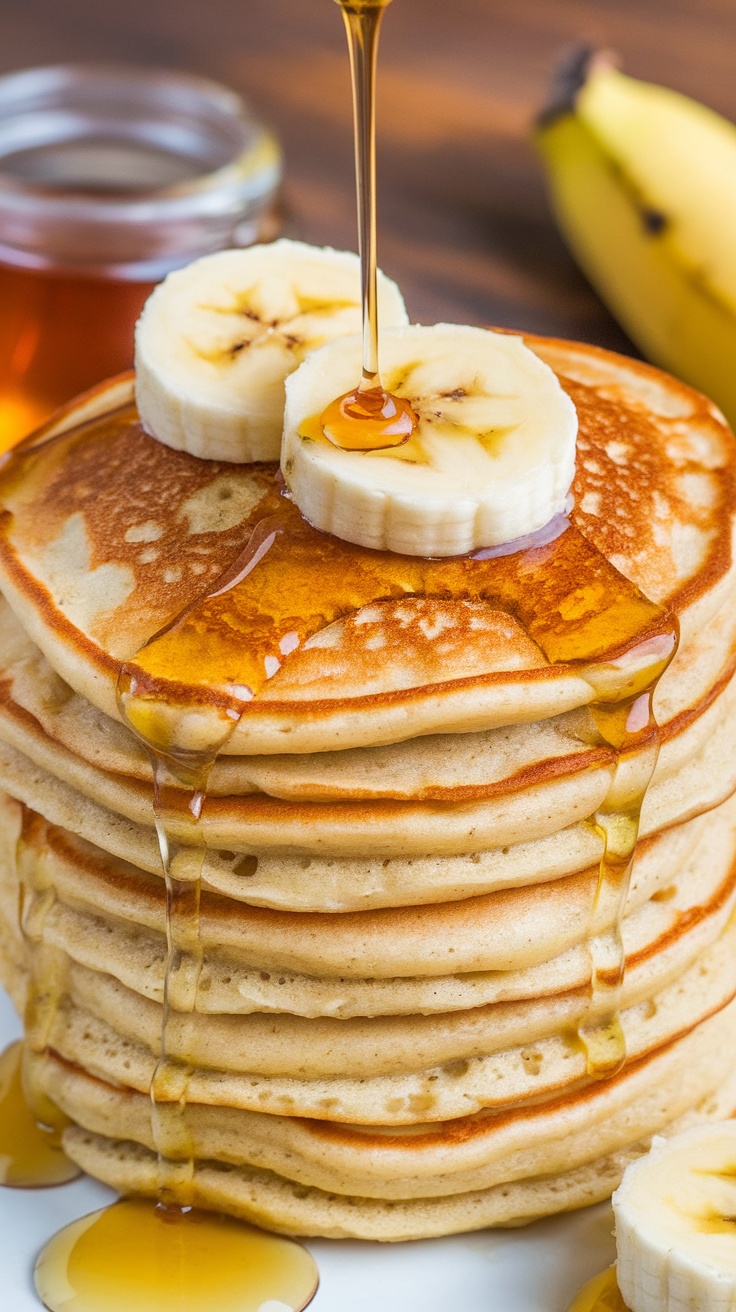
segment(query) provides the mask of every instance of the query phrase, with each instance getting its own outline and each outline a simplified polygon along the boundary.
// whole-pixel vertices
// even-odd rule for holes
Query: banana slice
[[[627,1168],[623,1181],[613,1198],[618,1256],[618,1284],[627,1307],[636,1312],[736,1312],[736,1124],[731,1121],[699,1126],[668,1139],[654,1138],[651,1152]]]
[[[287,382],[282,468],[287,485],[304,516],[317,527],[361,546],[420,556],[448,556],[505,543],[537,531],[564,509],[574,473],[577,426],[576,409],[551,370],[518,337],[460,325],[439,324],[432,327],[413,326],[384,332],[381,337],[381,374],[384,387],[394,395],[408,399],[418,420],[413,434],[401,445],[371,451],[346,451],[324,437],[318,418],[331,401],[354,388],[360,377],[360,344],[357,339],[334,342],[311,356]]]
[[[136,329],[136,397],[144,428],[164,444],[204,458],[243,463],[279,459],[284,407],[284,381],[311,351],[340,336],[358,332],[361,324],[360,264],[356,255],[283,239],[272,244],[215,253],[169,275],[148,298]],[[380,321],[387,326],[407,324],[407,315],[398,286],[379,272],[378,287]]]

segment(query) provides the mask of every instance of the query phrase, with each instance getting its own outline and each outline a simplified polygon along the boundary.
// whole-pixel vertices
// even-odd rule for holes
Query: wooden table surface
[[[621,349],[631,348],[565,252],[549,212],[541,169],[529,141],[529,124],[545,97],[551,70],[562,52],[582,40],[618,50],[628,71],[694,95],[736,120],[736,0],[396,0],[386,15],[381,50],[379,96],[380,262],[401,285],[414,319],[500,324],[584,339]],[[347,57],[340,15],[331,0],[130,0],[120,4],[85,0],[0,0],[0,72],[48,62],[110,59],[182,68],[217,78],[242,92],[279,133],[286,153],[285,232],[314,242],[352,247],[356,245]]]

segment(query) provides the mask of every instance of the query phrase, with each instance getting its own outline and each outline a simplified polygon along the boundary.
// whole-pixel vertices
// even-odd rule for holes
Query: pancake
[[[267,1170],[227,1167],[215,1161],[200,1161],[195,1170],[195,1199],[199,1205],[228,1212],[287,1233],[396,1241],[501,1225],[519,1225],[553,1212],[586,1205],[607,1196],[615,1188],[628,1161],[646,1149],[651,1132],[675,1131],[700,1119],[718,1119],[731,1113],[736,1102],[734,1076],[725,1076],[712,1056],[732,1043],[734,1018],[731,1009],[693,1032],[685,1052],[673,1047],[657,1058],[651,1058],[616,1081],[618,1087],[590,1119],[593,1127],[587,1146],[592,1158],[581,1167],[570,1169],[569,1149],[578,1108],[561,1124],[563,1169],[474,1191],[431,1197],[385,1200],[298,1185]],[[134,1191],[156,1196],[158,1185],[155,1155],[132,1140],[113,1139],[74,1127],[64,1133],[65,1148],[76,1162],[122,1192]],[[611,1125],[613,1105],[619,1098],[636,1111],[626,1129],[627,1147],[604,1156],[600,1125]],[[677,1120],[667,1119],[668,1103],[657,1090],[657,1084],[679,1090],[669,1107],[681,1102],[691,1104]],[[61,1101],[64,1065],[56,1063],[56,1079],[50,1071],[40,1077]],[[114,1105],[117,1091],[103,1086],[94,1101]],[[527,1139],[528,1118],[511,1127],[509,1137]],[[685,1056],[686,1064],[673,1081],[669,1069]],[[715,1075],[717,1091],[698,1092]],[[534,1150],[528,1151],[527,1166],[534,1166]],[[135,1110],[125,1118],[129,1127],[136,1117]],[[396,1147],[388,1146],[388,1155],[395,1160]]]
[[[573,1033],[586,1012],[587,992],[582,990],[512,1003],[499,1003],[466,1011],[426,1016],[359,1018],[348,1021],[281,1016],[277,1025],[271,1015],[228,1016],[173,1015],[167,1028],[171,1057],[199,1068],[237,1074],[245,1073],[308,1081],[341,1080],[346,1070],[357,1080],[418,1073],[531,1045],[540,1045],[536,1065],[544,1068],[545,1041]],[[115,1032],[149,1048],[152,1057],[157,1058],[162,1022],[159,1006],[130,991],[110,976],[75,965],[69,971],[68,988],[72,1004],[108,1024]],[[736,934],[730,934],[698,956],[699,985],[685,979],[682,970],[676,981],[654,997],[655,1011],[645,1002],[638,1005],[644,1019],[656,1019],[657,1025],[682,1024],[681,999],[685,996],[700,1020],[700,1008],[721,1005],[736,993],[736,971],[730,970],[727,955],[736,942]],[[629,1013],[627,992],[623,992],[621,1016],[630,1055],[641,1051],[637,1016]],[[566,1058],[570,1079],[585,1076],[584,1053],[568,1054]],[[704,1004],[701,998],[707,977],[713,982]],[[676,1022],[668,1021],[668,1006],[677,1016]],[[544,1069],[540,1069],[539,1086],[544,1087]],[[460,1078],[461,1071],[449,1071],[451,1078]],[[678,1006],[667,999],[671,991]]]
[[[492,1224],[516,1224],[605,1195],[653,1134],[736,1107],[732,1046],[736,1012],[736,568],[733,558],[736,447],[710,403],[649,367],[587,347],[527,338],[576,402],[581,427],[571,523],[542,545],[487,561],[397,562],[314,533],[280,495],[274,466],[227,466],[163,448],[141,430],[125,381],[102,389],[28,441],[0,467],[0,807],[8,835],[0,849],[0,973],[20,1009],[41,990],[26,1041],[31,1081],[70,1117],[66,1151],[116,1188],[157,1192],[156,1149],[176,1158],[149,1098],[162,1050],[186,1081],[177,1142],[191,1141],[196,1200],[281,1230],[394,1240]],[[624,1065],[595,1065],[579,1034],[618,1012]],[[268,513],[290,528],[239,583],[249,532]],[[156,823],[170,847],[169,889],[196,893],[197,917],[168,919]],[[120,683],[128,720],[170,747],[164,766],[125,725],[115,691]],[[627,889],[620,880],[648,776],[634,873]],[[290,640],[257,672],[263,630]],[[627,972],[619,992],[601,986],[617,963],[619,935]],[[656,686],[651,723],[645,687],[667,665],[677,627],[681,644]]]
[[[347,1057],[345,1045],[379,1046],[385,1061],[387,1040],[408,1051],[421,1040],[419,1015],[439,1014],[440,1032],[424,1036],[425,1050],[439,1059],[439,1043],[448,1041],[446,1012],[526,999],[535,1000],[531,1010],[497,1007],[486,1013],[493,1027],[521,1026],[528,1039],[530,1024],[546,1028],[578,1016],[590,976],[590,959],[584,944],[540,965],[514,971],[474,972],[470,976],[364,979],[287,976],[281,971],[254,970],[243,930],[243,915],[204,895],[202,930],[206,945],[196,1008],[207,1017],[206,1033],[216,1038],[218,1022],[212,1017],[237,1016],[260,1010],[290,1013],[271,1036],[278,1053],[293,1068],[299,1040],[313,1054],[320,1043],[333,1050],[331,1060]],[[164,936],[141,933],[141,922],[164,928],[160,884],[149,879],[148,897],[136,900],[131,894],[142,877],[130,867],[107,869],[74,843],[36,818],[26,822],[19,850],[28,909],[40,898],[44,942],[87,968],[81,975],[82,998],[109,997],[119,1017],[119,1000],[110,990],[109,971],[125,986],[158,1003],[163,999]],[[650,998],[681,974],[722,932],[734,903],[734,872],[719,865],[721,839],[718,822],[700,834],[674,884],[669,850],[650,898],[641,904],[645,889],[641,871],[623,928],[628,971],[622,1001],[629,1006]],[[0,925],[16,956],[0,970],[22,1010],[25,999],[20,977],[27,955],[15,923],[19,889],[11,853],[0,883]],[[300,1040],[291,1017],[403,1016],[393,1036],[383,1021],[375,1032],[335,1023],[321,1035],[307,1026]],[[251,1037],[237,1026],[220,1037],[226,1051],[250,1045]],[[154,1047],[161,1019],[143,1017]],[[460,1016],[459,1040],[463,1030],[479,1028],[472,1017]],[[718,820],[732,830],[733,805]],[[135,1014],[123,991],[123,1010]],[[453,1057],[464,1060],[466,1049],[455,1048]],[[195,1036],[188,1026],[185,1041],[191,1046]],[[353,1055],[345,1061],[346,1069],[356,1069]],[[126,913],[134,918],[132,926],[121,919]],[[562,1009],[551,1001],[561,995]],[[57,900],[48,902],[52,887]]]
[[[231,566],[268,493],[272,474],[266,466],[224,466],[165,449],[137,428],[133,411],[123,407],[102,431],[90,426],[26,444],[26,458],[9,462],[0,476],[0,584],[26,630],[61,677],[107,715],[118,716],[114,692],[120,666]],[[248,708],[225,747],[226,753],[319,751],[395,741],[428,734],[544,719],[593,700],[592,686],[580,674],[551,665],[511,615],[470,603],[407,597],[366,608],[317,634],[292,655]],[[731,435],[714,408],[695,392],[638,363],[595,350],[526,338],[528,344],[556,367],[578,408],[580,438],[573,524],[622,574],[678,616],[683,650],[736,588],[731,552],[734,515],[734,457]],[[148,512],[164,503],[168,511],[163,524]]]
[[[525,788],[541,779],[613,764],[613,749],[602,741],[589,711],[582,710],[535,723],[464,735],[414,739],[386,747],[264,757],[222,757],[216,761],[208,779],[209,796],[264,794],[284,800],[369,799],[460,801]],[[151,763],[143,747],[125,728],[96,710],[59,677],[24,632],[9,607],[0,596],[0,733],[10,745],[35,746],[34,757],[40,765],[51,760],[53,772],[62,777],[79,759],[119,779],[152,783]],[[656,772],[657,779],[673,774],[705,743],[714,717],[713,704],[730,681],[736,661],[736,607],[730,598],[680,658],[679,678],[669,683],[660,699],[658,720],[662,742]]]
[[[296,1185],[269,1172],[248,1168],[227,1168],[213,1162],[201,1162],[195,1167],[194,1196],[199,1206],[229,1213],[273,1230],[303,1236],[321,1235],[332,1238],[356,1238],[389,1242],[406,1241],[486,1228],[524,1225],[547,1215],[590,1205],[608,1197],[620,1182],[625,1166],[649,1148],[646,1137],[627,1148],[575,1170],[434,1200],[382,1201],[319,1191]],[[157,1158],[135,1143],[114,1141],[73,1127],[65,1133],[65,1146],[70,1156],[82,1167],[123,1193],[134,1192],[157,1196]],[[724,1085],[675,1122],[661,1127],[661,1132],[673,1134],[705,1119],[721,1119],[731,1114],[736,1097],[732,1082]]]
[[[722,1053],[699,1061],[697,1069],[688,1071],[685,1063],[704,1053],[707,1037],[734,1033],[732,1012],[705,1021],[684,1038],[636,1062],[606,1084],[597,1083],[530,1108],[495,1112],[430,1124],[418,1122],[409,1129],[344,1125],[209,1106],[189,1100],[185,1125],[197,1143],[197,1158],[219,1159],[231,1165],[257,1165],[305,1184],[350,1195],[360,1188],[364,1197],[395,1199],[446,1196],[572,1167],[624,1146],[635,1122],[635,1140],[677,1116],[704,1097],[727,1067]],[[125,1136],[153,1149],[150,1105],[146,1094],[117,1093],[113,1085],[78,1074],[57,1058],[48,1058],[48,1065],[32,1075],[76,1121],[98,1133],[125,1132]],[[53,1074],[66,1074],[66,1095],[54,1087]],[[677,1082],[662,1080],[677,1068]],[[636,1105],[632,1106],[631,1089],[636,1088]]]
[[[353,980],[364,986],[386,980],[383,996],[404,977],[409,987],[422,977],[436,981],[470,972],[519,975],[586,944],[591,928],[601,934],[610,927],[613,911],[603,903],[591,917],[599,873],[595,870],[538,888],[508,891],[454,903],[341,915],[290,913],[254,908],[206,891],[201,892],[199,935],[204,951],[203,971],[214,968],[222,975],[238,967],[274,973],[295,972],[322,978],[326,990],[331,976],[338,994]],[[57,933],[58,909],[66,911],[63,922],[71,934],[71,911],[82,917],[72,956],[85,951],[93,934],[90,920],[97,918],[105,927],[107,971],[117,974],[131,965],[127,946],[116,953],[116,943],[128,925],[149,962],[158,962],[160,998],[165,954],[165,901],[162,881],[110,857],[27,813],[7,880],[17,902],[20,879],[30,906],[34,896],[45,903],[49,933]],[[632,957],[645,954],[650,946],[677,937],[683,924],[689,932],[710,914],[726,907],[733,891],[736,805],[732,800],[704,824],[700,820],[653,839],[644,846],[627,901],[622,929]],[[207,987],[202,990],[203,1010],[210,1010]],[[233,1009],[244,1010],[242,996]]]
[[[187,1101],[317,1120],[328,1117],[330,1124],[353,1123],[369,1126],[413,1126],[418,1121],[455,1119],[490,1108],[522,1107],[525,1102],[567,1095],[587,1080],[586,1056],[571,1027],[560,1035],[524,1042],[493,1054],[458,1058],[419,1070],[388,1074],[327,1076],[262,1075],[257,1072],[195,1066],[187,1083]],[[110,1022],[68,996],[61,1001],[45,1040],[60,1056],[106,1082],[133,1089],[147,1097],[158,1057],[151,1049],[154,1028],[136,1038],[122,1032],[114,1022],[121,1019],[124,1001],[131,1002],[125,1028],[143,1027],[139,997],[119,998],[119,1008],[110,1005],[110,989],[96,999],[85,998],[97,1011],[110,1009]],[[651,999],[621,1013],[629,1056],[642,1055],[673,1040],[732,999],[736,986],[728,958],[734,951],[733,927],[682,979]],[[564,1023],[575,1019],[574,1008],[553,998],[548,1011]],[[177,1036],[179,1053],[191,1044],[184,1025]]]
[[[265,797],[208,797],[199,822],[197,841],[214,852],[325,858],[370,858],[421,857],[429,848],[437,857],[460,856],[550,839],[562,829],[579,831],[567,834],[568,868],[579,869],[600,854],[602,846],[582,831],[588,818],[608,798],[612,772],[595,768],[575,776],[466,804],[418,803],[285,803]],[[730,796],[736,786],[736,695],[731,682],[708,712],[710,733],[700,751],[675,774],[660,779],[649,789],[642,812],[642,833],[646,835],[708,811]],[[109,830],[108,814],[115,812],[140,827],[153,820],[152,800],[141,783],[132,787],[78,762],[69,772],[74,791],[88,800],[99,814],[79,805],[73,807],[79,818],[69,826],[104,846],[104,839],[95,837],[96,825]],[[13,794],[55,820],[43,798],[51,795],[44,782],[52,762],[32,739],[27,742],[32,768],[12,749],[0,748],[0,782]],[[163,794],[168,832],[178,841],[191,844],[192,833],[186,796],[171,790]],[[154,847],[149,868],[157,866]],[[514,859],[503,864],[512,872]]]
[[[276,1027],[269,1018],[208,1016],[198,1029],[196,1017],[181,1017],[181,1032],[173,1022],[168,1032],[171,1051],[203,1064],[190,1081],[191,1094],[220,1104],[255,1106],[321,1116],[329,1105],[331,1118],[374,1120],[377,1113],[396,1123],[411,1123],[419,1106],[439,1117],[465,1112],[472,1101],[481,1106],[533,1097],[585,1077],[585,1059],[580,1048],[554,1036],[571,1032],[585,1002],[585,993],[557,993],[522,1004],[501,1004],[458,1014],[355,1022],[328,1020],[320,1023],[283,1016]],[[638,918],[644,919],[622,1002],[631,1004],[623,1013],[630,1054],[664,1042],[727,1000],[736,986],[733,976],[733,930],[722,929],[733,901],[733,880],[727,880],[725,891],[716,890],[708,947],[703,942],[663,978],[650,964],[669,953],[697,922],[709,921],[708,909],[696,900],[680,911],[676,894],[645,905]],[[109,976],[73,965],[68,974],[68,999],[60,1007],[47,1040],[68,1059],[108,1079],[146,1091],[155,1064],[162,1021],[154,1005],[134,996]],[[43,898],[41,927],[46,945],[54,945],[54,934],[45,930],[50,904]],[[445,1062],[442,1068],[411,1073],[427,1059]],[[108,955],[115,955],[114,929],[108,925]],[[645,920],[654,920],[661,933],[654,940]],[[683,873],[686,886],[698,861]],[[691,973],[683,975],[683,967],[695,960]],[[352,1081],[340,1076],[341,1070],[351,1070]],[[269,1078],[253,1080],[254,1070]],[[497,1059],[478,1055],[497,1051]],[[518,1047],[500,1052],[510,1042]]]

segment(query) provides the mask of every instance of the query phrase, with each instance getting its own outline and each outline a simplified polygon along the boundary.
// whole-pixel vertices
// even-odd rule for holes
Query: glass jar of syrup
[[[28,70],[0,78],[0,451],[4,450],[74,395],[132,364],[133,325],[150,290],[167,272],[211,251],[263,239],[275,228],[274,200],[282,169],[276,139],[253,117],[240,97],[215,83],[175,72],[110,65],[71,65]]]

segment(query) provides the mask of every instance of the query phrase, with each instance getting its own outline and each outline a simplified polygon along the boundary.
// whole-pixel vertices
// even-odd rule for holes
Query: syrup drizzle
[[[66,966],[64,957],[44,940],[45,923],[56,896],[34,863],[24,860],[24,824],[16,845],[15,861],[19,888],[19,923],[24,942],[28,967],[28,987],[24,1018],[25,1040],[11,1044],[0,1056],[0,1185],[19,1188],[53,1187],[77,1178],[81,1172],[63,1153],[61,1139],[68,1120],[35,1083],[32,1076],[32,1055],[46,1050],[65,985]]]
[[[156,1200],[125,1199],[60,1231],[45,1247],[38,1260],[35,1275],[37,1291],[51,1312],[116,1312],[122,1307],[135,1307],[138,1312],[268,1312],[300,1312],[314,1299],[319,1279],[315,1261],[301,1243],[277,1237],[224,1216],[197,1209],[196,1162],[187,1119],[187,1094],[193,1066],[170,1053],[171,1018],[175,1015],[179,1036],[183,1020],[195,1012],[203,952],[199,929],[201,873],[206,849],[197,836],[210,770],[240,717],[229,707],[196,750],[182,745],[175,733],[165,748],[143,733],[129,710],[137,695],[136,665],[123,665],[117,684],[119,713],[145,745],[151,761],[154,785],[154,810],[164,876],[167,947],[160,1051],[150,1087],[152,1128],[158,1163]],[[178,813],[177,839],[172,838],[167,799],[172,796],[172,785],[184,786],[187,802]],[[262,544],[257,532],[250,563],[252,568],[260,559]],[[136,1263],[120,1263],[120,1253],[136,1252]],[[182,816],[185,820],[185,842],[181,837]]]
[[[147,745],[153,773],[156,826],[165,880],[167,953],[165,962],[162,1028],[160,1050],[150,1089],[154,1141],[158,1152],[158,1203],[169,1208],[191,1208],[194,1203],[194,1156],[185,1116],[188,1084],[192,1073],[190,1065],[170,1055],[169,1031],[172,1012],[189,1017],[195,1010],[203,953],[199,932],[200,890],[204,848],[196,846],[196,834],[192,832],[192,844],[187,846],[170,838],[163,792],[172,780],[186,786],[190,793],[184,819],[194,832],[204,799],[208,776],[216,754],[204,754],[193,764],[154,751]],[[118,686],[118,703],[124,717],[126,673],[124,668]]]
[[[38,1122],[30,1109],[23,1085],[22,1071],[23,1061],[23,1042],[17,1041],[6,1048],[0,1056],[0,1185],[16,1188],[52,1187],[69,1182],[80,1174],[79,1169],[64,1154],[60,1145],[62,1124],[58,1119],[55,1126],[45,1127]]]
[[[341,9],[346,31],[350,61],[352,87],[359,247],[361,264],[362,334],[363,365],[361,381],[356,389],[336,399],[324,410],[319,422],[326,438],[341,449],[356,451],[382,450],[401,445],[411,437],[418,420],[407,400],[391,394],[382,385],[379,368],[379,338],[377,280],[376,168],[375,133],[375,90],[378,43],[384,11],[390,0],[336,0]]]
[[[597,701],[591,709],[601,737],[617,751],[616,769],[609,793],[602,807],[588,822],[596,831],[604,844],[593,908],[593,917],[604,911],[610,929],[588,941],[591,961],[591,993],[588,1013],[579,1026],[578,1034],[586,1050],[588,1074],[599,1076],[615,1072],[625,1060],[625,1039],[619,1017],[619,1005],[625,967],[625,952],[622,935],[622,924],[639,831],[642,806],[656,766],[660,743],[659,730],[653,712],[653,697],[657,680],[655,676],[651,683],[641,691],[613,702]],[[632,756],[631,745],[636,738],[639,742],[636,757]]]
[[[313,528],[290,500],[275,489],[262,499],[248,545],[211,589],[151,638],[128,668],[135,681],[135,699],[126,703],[126,714],[143,739],[160,751],[171,751],[174,710],[196,705],[198,713],[187,725],[180,716],[178,753],[209,745],[201,738],[208,721],[210,742],[225,734],[228,718],[248,715],[248,705],[294,650],[321,629],[367,605],[409,597],[479,601],[513,615],[552,665],[573,669],[590,683],[602,709],[602,726],[607,733],[607,708],[644,693],[669,663],[676,645],[676,624],[670,613],[650,601],[600,554],[567,519],[554,538],[509,554],[482,551],[463,557],[427,559],[357,547]],[[643,723],[629,734],[628,715],[611,735],[624,752],[626,735],[638,741],[652,729]]]

